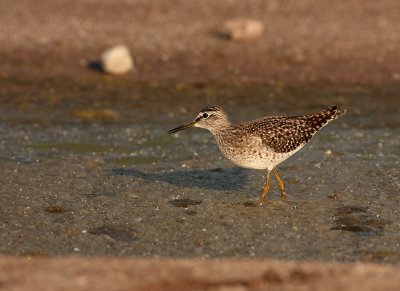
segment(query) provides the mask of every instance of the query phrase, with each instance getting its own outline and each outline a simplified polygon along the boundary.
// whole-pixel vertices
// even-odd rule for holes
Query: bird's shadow
[[[240,168],[224,168],[202,169],[180,169],[169,172],[155,173],[146,173],[134,168],[112,168],[112,175],[120,175],[140,178],[150,182],[161,181],[183,187],[193,187],[205,189],[222,190],[235,190],[243,188],[247,181],[248,171]]]

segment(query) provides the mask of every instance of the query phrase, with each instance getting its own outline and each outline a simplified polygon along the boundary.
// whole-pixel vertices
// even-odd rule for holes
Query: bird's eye
[[[203,113],[202,117],[204,118],[208,118],[209,116],[209,114],[207,113]]]

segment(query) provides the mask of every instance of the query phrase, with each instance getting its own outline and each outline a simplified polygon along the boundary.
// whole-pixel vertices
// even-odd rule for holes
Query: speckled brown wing
[[[263,144],[272,149],[277,153],[287,153],[293,151],[301,145],[309,141],[313,134],[308,128],[305,117],[281,117],[268,117],[258,121],[259,123],[260,132],[258,133],[262,140]]]
[[[279,116],[262,118],[255,121],[252,125],[252,132],[260,136],[262,140],[263,144],[271,148],[278,153],[288,153],[295,150],[299,147],[310,141],[314,134],[331,121],[342,115],[346,111],[338,111],[336,105],[323,111],[313,114],[305,116]]]

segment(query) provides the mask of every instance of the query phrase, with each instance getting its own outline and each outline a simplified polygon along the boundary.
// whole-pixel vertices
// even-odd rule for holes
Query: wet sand
[[[399,43],[397,1],[335,2],[330,10],[315,1],[288,1],[281,5],[274,2],[252,1],[250,7],[240,3],[204,1],[195,5],[184,1],[173,4],[122,1],[117,5],[104,1],[83,1],[77,6],[70,3],[20,1],[6,10],[0,8],[0,54],[1,60],[0,77],[0,170],[0,254],[32,258],[48,272],[49,265],[58,263],[52,256],[103,256],[136,258],[139,269],[142,261],[157,269],[160,263],[138,259],[159,257],[179,259],[232,258],[281,259],[281,265],[317,260],[334,279],[336,270],[329,273],[331,262],[386,263],[396,264],[400,262],[399,227],[400,87],[398,83]],[[190,130],[171,136],[167,130],[192,118],[207,104],[221,104],[235,121],[244,121],[267,115],[312,113],[334,104],[349,111],[345,116],[326,127],[301,151],[278,167],[287,187],[288,200],[280,201],[278,187],[273,183],[268,204],[261,207],[255,204],[263,185],[265,172],[240,169],[223,159],[209,133],[201,130]],[[132,48],[138,71],[119,77],[104,75],[88,66],[104,48],[122,41]],[[266,29],[262,38],[252,43],[234,43],[218,37],[216,30],[225,18],[238,15],[241,10],[265,22]],[[73,268],[74,260],[93,266],[92,273],[100,272],[89,258],[60,259],[60,266]],[[3,257],[2,271],[15,260],[15,264],[30,265],[28,260]],[[101,262],[127,262],[117,258],[103,258]],[[50,16],[46,21],[42,20],[36,9]],[[386,267],[367,265],[367,269],[379,270]],[[201,263],[193,260],[194,270],[199,270]],[[111,6],[118,16],[106,13]],[[257,289],[251,285],[242,285],[246,289]],[[228,259],[223,265],[234,267]],[[306,286],[313,287],[312,282],[306,280]]]
[[[277,88],[254,84],[239,88],[231,85],[205,84],[199,89],[190,84],[125,84],[125,89],[130,98],[115,97],[112,101],[103,96],[111,95],[114,87],[97,89],[97,84],[84,83],[102,106],[115,113],[110,115],[89,105],[94,100],[82,93],[80,99],[70,103],[63,96],[72,94],[65,84],[54,84],[46,91],[39,91],[32,102],[23,93],[8,104],[3,115],[1,159],[2,177],[2,219],[1,250],[3,254],[24,255],[63,255],[72,254],[91,255],[192,257],[266,257],[303,260],[397,262],[400,257],[397,235],[399,230],[398,195],[399,137],[398,102],[393,91],[342,91],[338,93],[331,89]],[[256,203],[264,182],[264,171],[239,169],[223,158],[209,133],[198,129],[188,130],[175,135],[166,134],[169,129],[193,117],[202,103],[196,96],[206,96],[209,102],[224,105],[235,121],[260,117],[266,112],[273,114],[307,113],[321,109],[320,101],[314,96],[325,96],[324,103],[330,104],[340,100],[339,106],[348,109],[348,114],[323,129],[302,151],[278,167],[286,183],[289,200],[281,201],[274,183],[266,206],[259,207]],[[380,107],[368,108],[378,97],[381,103]],[[59,103],[52,104],[53,91],[58,93]],[[264,92],[277,95],[273,97],[264,96]],[[15,106],[32,108],[19,110]],[[76,83],[74,91],[80,91]]]

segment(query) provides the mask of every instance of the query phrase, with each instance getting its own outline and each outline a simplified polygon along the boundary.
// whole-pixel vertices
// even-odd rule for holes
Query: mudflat
[[[24,1],[0,3],[0,161],[0,254],[1,286],[28,289],[34,281],[43,290],[93,286],[114,286],[122,290],[129,285],[162,290],[187,286],[192,281],[194,289],[215,288],[257,289],[266,286],[290,289],[295,287],[314,288],[329,286],[351,289],[357,286],[399,286],[396,277],[400,255],[399,235],[400,87],[400,28],[398,24],[400,9],[398,1],[336,1],[328,5],[319,1],[150,1]],[[168,130],[194,117],[200,109],[209,104],[220,104],[235,122],[271,115],[300,115],[318,111],[334,104],[347,109],[347,114],[324,129],[301,151],[278,167],[287,187],[288,200],[280,200],[278,187],[273,182],[268,204],[261,207],[256,203],[264,182],[265,172],[238,168],[222,158],[210,134],[201,130],[189,130],[173,136],[167,134]],[[106,75],[99,71],[97,62],[102,51],[121,42],[131,50],[136,69],[123,76]],[[227,39],[220,34],[223,22],[234,17],[251,17],[264,23],[264,33],[256,40],[239,42]],[[206,279],[214,273],[215,280]]]

